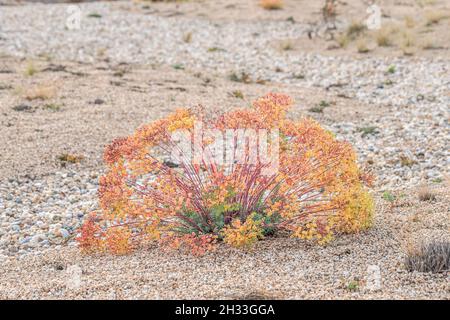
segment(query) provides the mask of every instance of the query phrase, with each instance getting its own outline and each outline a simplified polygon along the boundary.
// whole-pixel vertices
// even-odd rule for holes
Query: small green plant
[[[324,100],[322,100],[318,105],[313,107],[307,110],[314,113],[323,113],[323,110],[331,105],[330,104],[330,103]]]
[[[394,74],[396,72],[396,68],[395,65],[390,65],[387,70],[387,73],[392,74]]]
[[[224,49],[217,47],[211,47],[206,51],[211,52],[225,51]]]
[[[346,289],[351,292],[354,292],[359,290],[359,281],[353,280],[351,281],[350,281],[347,285]]]
[[[249,74],[245,73],[246,72],[241,72],[240,75],[234,72],[230,74],[229,79],[234,82],[247,83],[247,84],[252,82],[252,81]]]
[[[350,42],[350,38],[349,37],[346,33],[341,33],[343,34],[339,34],[336,38],[336,40],[338,44],[341,48],[346,48]]]
[[[28,61],[25,71],[25,74],[28,76],[33,76],[37,71],[37,70],[33,62],[34,61]]]
[[[240,99],[244,99],[244,95],[243,95],[242,91],[238,90],[236,90],[231,93],[233,97]]]
[[[443,181],[443,179],[439,177],[431,180],[433,181],[431,182],[436,183],[442,183]]]
[[[361,131],[361,136],[364,137],[370,135],[374,135],[378,133],[378,127],[374,126],[369,126],[365,127],[361,127],[357,129],[360,133]]]
[[[391,202],[395,201],[396,198],[395,195],[394,195],[389,191],[387,190],[383,192],[382,197],[385,200]]]
[[[61,107],[60,105],[52,103],[48,104],[45,104],[43,107],[44,110],[48,110],[53,111],[53,112],[60,111]]]
[[[87,15],[87,17],[92,18],[102,18],[102,15],[98,13],[94,13],[96,12],[92,13],[91,13]]]
[[[183,70],[185,69],[184,65],[180,64],[175,64],[171,66],[176,70]]]

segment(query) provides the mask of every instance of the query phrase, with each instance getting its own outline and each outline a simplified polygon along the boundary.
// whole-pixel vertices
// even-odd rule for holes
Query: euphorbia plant
[[[197,255],[213,249],[219,241],[237,247],[248,247],[264,237],[285,229],[294,237],[326,243],[336,234],[361,231],[371,225],[374,202],[365,187],[372,180],[358,168],[355,153],[350,144],[339,140],[312,119],[288,120],[285,113],[293,102],[287,95],[269,94],[253,102],[253,108],[232,111],[214,118],[186,109],[180,109],[165,118],[143,126],[129,137],[116,139],[105,151],[104,158],[109,170],[100,180],[99,197],[101,210],[92,214],[80,229],[79,244],[85,252],[104,251],[122,254],[149,240],[174,248],[187,248]],[[248,142],[257,134],[258,152]],[[214,134],[198,132],[198,123]],[[222,145],[226,145],[225,160],[219,156]],[[265,130],[277,135],[258,135]],[[268,145],[261,149],[263,139]],[[272,156],[266,158],[261,150]],[[231,138],[223,143],[222,137]],[[172,160],[166,160],[170,153]]]

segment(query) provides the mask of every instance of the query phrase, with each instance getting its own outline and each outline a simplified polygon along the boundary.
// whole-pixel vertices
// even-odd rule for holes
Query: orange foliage
[[[290,231],[293,236],[325,243],[331,240],[336,233],[357,232],[370,226],[373,212],[373,201],[365,186],[372,178],[360,170],[356,161],[356,154],[349,143],[338,140],[315,121],[307,118],[296,121],[286,119],[286,113],[293,102],[288,96],[280,94],[269,94],[253,102],[253,108],[231,111],[213,119],[207,119],[203,114],[195,114],[192,110],[180,109],[165,118],[143,126],[129,137],[116,139],[105,151],[104,159],[110,170],[100,179],[99,198],[101,210],[94,218],[88,218],[80,231],[79,242],[83,252],[106,251],[121,255],[146,241],[155,241],[172,248],[186,248],[196,255],[214,249],[216,243],[221,242],[237,247],[248,247],[261,238],[282,229]],[[279,129],[279,169],[269,174],[262,174],[267,165],[259,159],[256,164],[234,163],[229,165],[213,160],[195,163],[182,152],[178,158],[178,164],[172,165],[163,157],[178,147],[172,137],[172,133],[182,130],[193,140],[196,120],[208,123],[208,127],[224,132],[228,129]],[[214,137],[201,140],[202,149],[207,150],[211,147]]]

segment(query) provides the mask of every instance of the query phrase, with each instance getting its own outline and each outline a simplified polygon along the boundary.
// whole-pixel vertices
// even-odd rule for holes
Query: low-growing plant
[[[427,272],[437,273],[446,272],[450,271],[450,242],[440,241],[432,241],[432,242],[425,244],[420,245],[418,248],[410,248],[405,259],[405,266],[408,271]]]
[[[244,99],[244,93],[243,95],[242,91],[238,90],[235,90],[231,92],[231,95],[236,98],[240,99]]]
[[[418,192],[418,197],[420,201],[435,201],[436,199],[436,193],[428,187],[424,186],[425,187],[421,187]]]
[[[183,35],[183,41],[186,43],[191,43],[192,41],[192,32],[187,32],[187,33]]]
[[[82,226],[78,240],[83,252],[107,252],[123,254],[149,241],[156,241],[161,245],[171,248],[187,249],[194,254],[202,254],[215,248],[220,241],[233,247],[248,248],[264,237],[268,237],[280,231],[291,233],[293,237],[327,243],[337,234],[358,232],[371,226],[374,205],[373,200],[367,189],[373,178],[359,169],[356,160],[356,154],[349,143],[337,140],[334,135],[309,117],[295,122],[286,118],[286,112],[293,102],[287,95],[269,94],[253,102],[252,108],[234,110],[221,115],[209,116],[201,110],[179,109],[167,117],[141,127],[131,136],[114,140],[105,150],[104,158],[109,170],[100,180],[99,193],[100,211],[92,213]],[[271,154],[276,151],[277,164],[276,169],[261,159],[261,154],[250,162],[252,148],[248,143],[240,144],[240,129],[246,133],[267,131],[278,132],[277,136],[270,135],[266,151]],[[231,140],[225,140],[231,151],[232,161],[223,161],[214,155],[215,148],[222,144],[222,138],[231,134]],[[189,148],[181,148],[179,143],[180,134],[188,140]],[[198,133],[198,123],[212,131],[216,134]],[[201,157],[191,157],[192,145],[202,151]],[[172,153],[174,165],[167,165],[167,153]]]
[[[43,107],[43,109],[53,111],[53,112],[60,111],[61,107],[60,105],[52,103],[48,104],[45,104]]]
[[[84,159],[84,156],[80,155],[76,155],[67,153],[64,153],[60,155],[59,154],[58,159],[63,167],[64,166],[68,163],[75,164],[73,163],[78,163]]]
[[[27,65],[25,70],[25,74],[28,76],[33,76],[37,71],[37,70],[33,62],[33,60],[32,62],[31,60],[27,62]]]
[[[394,74],[396,71],[396,66],[394,65],[390,65],[387,70],[387,73],[392,74]]]
[[[355,39],[367,30],[367,27],[363,24],[361,22],[353,21],[348,27],[346,32],[347,36],[351,39]]]
[[[370,135],[374,135],[378,133],[378,127],[374,126],[368,126],[364,127],[361,127],[357,129],[360,133],[361,131],[361,136],[364,137]]]
[[[382,198],[387,201],[391,202],[395,201],[396,197],[389,191],[384,191],[382,195]]]
[[[359,39],[356,45],[357,47],[358,53],[368,53],[370,50],[365,39]]]
[[[438,24],[441,20],[446,19],[448,19],[450,16],[450,12],[446,12],[443,10],[429,10],[425,12],[426,24],[428,26],[435,25],[433,24]]]
[[[375,39],[379,47],[387,47],[392,45],[392,42],[391,35],[393,31],[392,28],[386,27],[381,27],[375,34]]]
[[[252,80],[249,74],[245,72],[242,72],[239,74],[235,72],[234,72],[230,74],[229,79],[234,82],[236,82],[247,83],[247,84],[252,82]]]

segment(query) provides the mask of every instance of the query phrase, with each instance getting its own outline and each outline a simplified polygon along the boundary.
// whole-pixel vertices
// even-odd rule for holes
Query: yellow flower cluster
[[[231,224],[225,227],[222,231],[223,241],[229,245],[237,248],[250,247],[259,239],[263,238],[263,235],[261,225],[261,221],[256,221],[254,218],[254,213],[248,217],[243,224],[239,219],[234,219]]]

